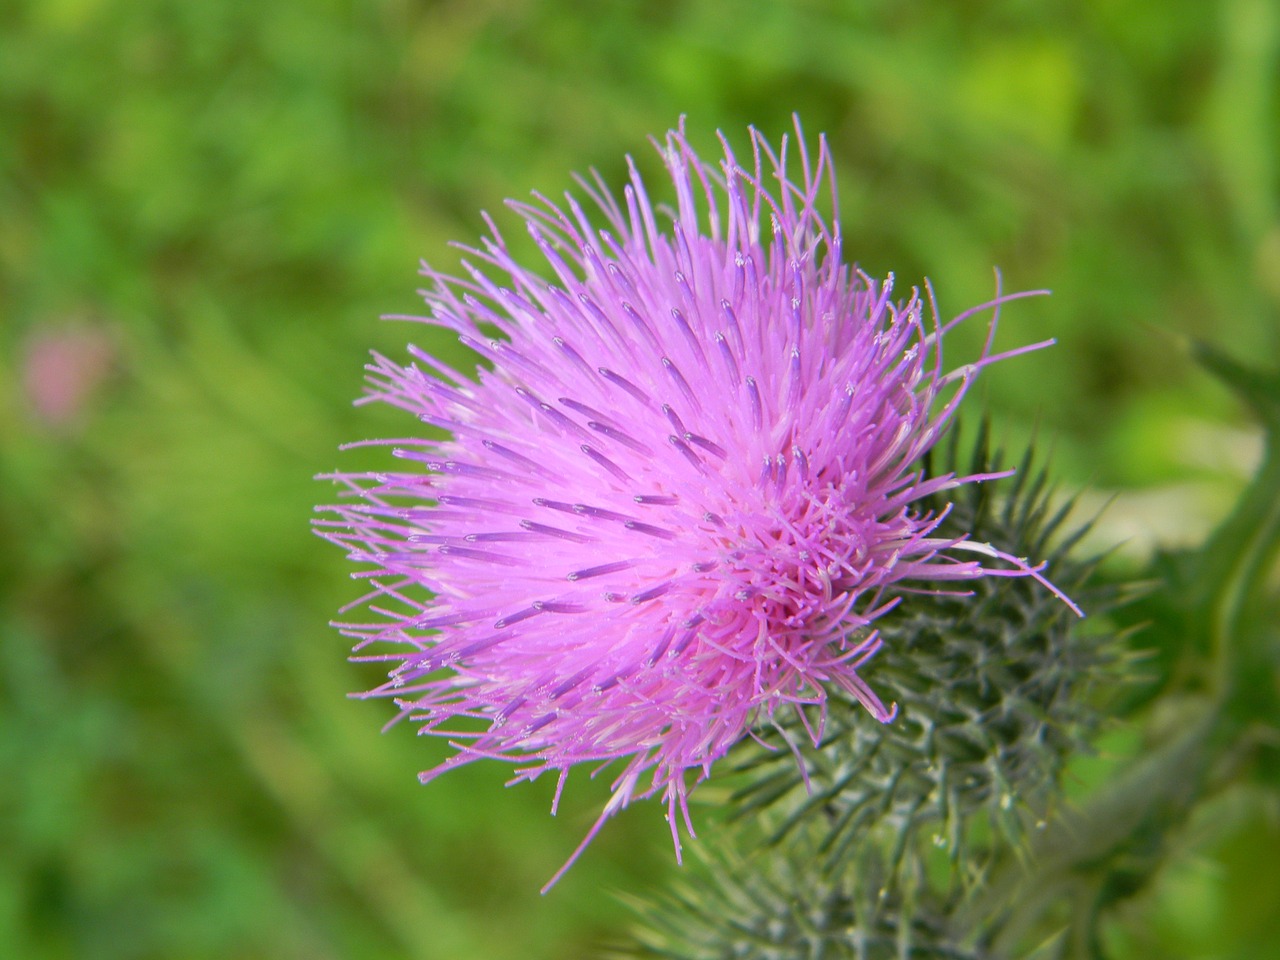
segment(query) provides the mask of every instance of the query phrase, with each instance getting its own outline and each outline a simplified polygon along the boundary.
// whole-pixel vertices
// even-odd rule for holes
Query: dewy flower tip
[[[482,361],[472,375],[412,346],[407,366],[376,355],[368,368],[369,397],[402,408],[449,437],[387,440],[401,470],[332,476],[345,490],[345,503],[322,508],[319,532],[364,566],[371,623],[343,623],[360,659],[391,661],[390,679],[373,693],[394,697],[404,715],[452,743],[455,753],[423,779],[480,758],[515,762],[517,782],[554,771],[562,781],[576,764],[622,763],[597,826],[633,799],[662,794],[671,823],[688,822],[686,795],[744,733],[785,706],[822,705],[830,695],[853,696],[882,722],[893,715],[858,672],[880,645],[874,621],[898,602],[903,581],[956,581],[992,574],[1040,576],[1024,561],[934,535],[940,518],[914,508],[923,497],[978,477],[925,476],[918,463],[946,428],[977,371],[1000,357],[990,353],[952,373],[943,369],[942,337],[975,310],[940,325],[915,292],[895,302],[892,278],[876,281],[842,262],[830,153],[823,139],[811,157],[797,125],[798,162],[752,130],[750,160],[742,165],[727,146],[715,165],[699,160],[680,129],[657,143],[675,188],[673,209],[655,208],[634,166],[620,202],[599,180],[582,185],[593,206],[512,203],[543,255],[535,270],[516,263],[496,228],[464,261],[465,279],[427,269],[429,316],[411,319],[454,332]]]

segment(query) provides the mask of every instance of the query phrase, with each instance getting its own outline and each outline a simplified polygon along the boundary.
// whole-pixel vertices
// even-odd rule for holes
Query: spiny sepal
[[[955,879],[966,886],[976,873],[970,855],[1007,843],[1018,846],[1051,815],[1066,758],[1084,749],[1102,719],[1096,690],[1108,687],[1124,660],[1123,640],[1105,628],[1086,628],[1069,608],[1031,579],[990,577],[965,584],[965,592],[910,595],[879,623],[885,646],[863,672],[885,700],[897,703],[898,715],[886,725],[871,722],[852,700],[832,698],[827,707],[825,735],[815,750],[776,749],[782,741],[803,742],[798,721],[779,718],[779,730],[738,766],[747,781],[730,803],[737,817],[771,812],[769,841],[787,843],[802,823],[823,824],[817,854],[833,864],[863,859],[874,849],[896,876],[945,850]],[[958,491],[939,532],[969,536],[1014,556],[1047,557],[1046,577],[1097,616],[1116,600],[1117,590],[1087,584],[1096,561],[1075,559],[1069,551],[1088,528],[1068,528],[1069,504],[1054,508],[1047,479],[1027,453],[1014,480],[1000,485],[968,485]],[[965,464],[954,439],[943,456],[942,472],[998,473],[1001,457],[989,453],[986,429],[982,429]]]

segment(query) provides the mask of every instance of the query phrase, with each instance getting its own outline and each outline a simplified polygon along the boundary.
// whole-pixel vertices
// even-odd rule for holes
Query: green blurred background
[[[402,433],[409,425],[390,411],[351,408],[368,348],[398,353],[425,332],[376,317],[416,309],[417,258],[452,269],[448,239],[473,240],[504,197],[563,190],[589,166],[620,184],[628,151],[656,174],[647,140],[687,114],[693,142],[711,153],[719,127],[741,148],[748,123],[777,138],[799,111],[808,133],[827,132],[838,164],[847,252],[872,274],[893,270],[904,285],[931,278],[946,313],[988,298],[998,265],[1009,289],[1051,287],[1055,295],[1006,310],[1001,345],[1057,336],[1060,346],[992,369],[981,389],[1010,445],[1038,433],[1067,489],[1086,487],[1090,504],[1116,494],[1098,538],[1127,541],[1119,563],[1136,562],[1157,542],[1193,542],[1225,511],[1258,455],[1258,437],[1227,393],[1185,359],[1184,337],[1207,337],[1240,357],[1275,363],[1280,345],[1280,10],[1272,0],[1109,0],[919,4],[896,2],[446,2],[180,3],[169,0],[22,0],[0,10],[0,956],[30,958],[579,958],[619,931],[628,914],[609,891],[646,892],[674,869],[660,804],[642,804],[617,820],[548,898],[536,892],[589,826],[607,785],[574,778],[559,818],[547,817],[550,783],[504,791],[505,766],[475,766],[422,789],[413,776],[444,753],[403,727],[379,736],[389,705],[345,700],[376,677],[345,662],[346,644],[325,622],[357,591],[340,554],[308,534],[311,505],[333,497],[312,475],[377,459],[335,451],[341,441]],[[1280,827],[1266,803],[1244,790],[1222,799],[1158,882],[1116,919],[1112,946],[1122,957],[1259,957],[1280,876]],[[960,355],[975,348],[978,328],[955,339]]]

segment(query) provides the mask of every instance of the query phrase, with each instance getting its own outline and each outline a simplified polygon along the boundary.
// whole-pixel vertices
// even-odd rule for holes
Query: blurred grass
[[[1040,431],[1067,483],[1122,491],[1108,528],[1137,538],[1190,537],[1223,511],[1249,468],[1252,440],[1241,410],[1185,358],[1179,338],[1208,337],[1237,355],[1276,362],[1280,345],[1280,11],[1268,0],[1110,0],[1032,5],[988,0],[948,6],[702,1],[598,4],[589,15],[568,2],[180,4],[163,0],[44,0],[0,9],[0,566],[0,954],[44,958],[583,957],[626,916],[605,890],[641,891],[672,868],[659,806],[641,805],[613,825],[547,900],[536,891],[586,830],[605,785],[572,782],[562,816],[548,819],[549,785],[502,791],[502,768],[465,770],[421,789],[412,775],[440,754],[403,727],[378,737],[386,710],[342,698],[368,682],[325,623],[354,592],[341,557],[308,535],[310,505],[331,495],[310,477],[363,456],[335,452],[340,441],[404,431],[391,412],[351,408],[366,350],[397,351],[424,331],[375,321],[379,313],[414,311],[417,258],[450,267],[449,239],[472,240],[503,197],[568,188],[571,171],[595,166],[618,184],[626,152],[656,172],[646,141],[687,113],[694,143],[711,150],[718,127],[740,145],[748,122],[776,138],[798,110],[810,134],[827,131],[839,166],[846,250],[873,274],[893,270],[904,285],[930,277],[947,312],[990,297],[998,264],[1010,289],[1052,286],[1055,295],[1007,310],[1002,343],[1058,337],[1059,347],[994,368],[982,388],[1011,444]],[[1275,929],[1239,890],[1275,890],[1280,837],[1255,804],[1241,802],[1115,933],[1116,956],[1254,957]],[[87,333],[109,344],[110,365],[69,419],[43,417],[23,378],[38,343]],[[1194,926],[1174,942],[1141,931],[1169,916]],[[976,349],[977,326],[956,338],[959,352]],[[1190,910],[1213,895],[1231,908]]]

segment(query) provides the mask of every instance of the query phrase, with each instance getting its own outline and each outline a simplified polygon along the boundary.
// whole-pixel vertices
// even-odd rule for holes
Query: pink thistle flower
[[[104,330],[95,327],[74,325],[64,326],[45,325],[35,329],[27,339],[22,366],[22,376],[24,391],[36,420],[50,431],[65,433],[72,432],[85,413],[96,390],[109,376],[115,353],[111,339]]]
[[[612,815],[635,799],[662,794],[679,859],[679,820],[692,833],[686,797],[732,745],[783,707],[817,707],[816,743],[830,695],[851,695],[881,722],[894,716],[859,674],[882,642],[873,624],[916,583],[1039,574],[1039,568],[983,544],[934,535],[942,517],[912,508],[924,496],[996,475],[926,477],[918,462],[944,432],[977,372],[998,359],[1037,349],[1051,340],[997,355],[990,351],[1000,305],[1025,294],[1003,295],[948,322],[929,321],[918,291],[895,303],[892,278],[875,280],[843,263],[831,159],[825,139],[810,157],[797,122],[798,167],[753,129],[751,162],[741,166],[727,144],[718,165],[699,160],[680,129],[655,142],[675,187],[675,209],[654,208],[634,164],[620,204],[599,178],[579,183],[596,208],[590,214],[568,193],[564,202],[513,203],[545,260],[537,273],[516,262],[494,224],[459,280],[424,267],[430,316],[402,318],[450,329],[484,361],[472,378],[413,346],[408,366],[374,355],[367,398],[402,408],[449,437],[382,440],[406,466],[398,472],[331,475],[351,498],[319,522],[320,532],[364,566],[369,591],[361,600],[378,622],[339,624],[357,642],[355,659],[391,661],[390,680],[367,695],[390,695],[423,732],[447,738],[455,752],[421,780],[485,757],[516,763],[515,782],[557,773],[556,801],[574,765],[621,763],[607,806],[553,884]],[[992,311],[986,349],[977,361],[946,373],[941,342],[950,329],[983,309]],[[365,653],[372,644],[392,644],[391,653]]]

